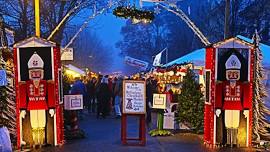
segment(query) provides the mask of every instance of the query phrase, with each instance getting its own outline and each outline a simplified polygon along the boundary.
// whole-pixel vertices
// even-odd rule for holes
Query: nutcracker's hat
[[[44,65],[44,63],[41,57],[35,52],[34,53],[31,57],[28,62],[28,69],[43,69]]]
[[[233,53],[227,60],[225,64],[226,70],[240,70],[241,68],[241,63],[237,56]]]

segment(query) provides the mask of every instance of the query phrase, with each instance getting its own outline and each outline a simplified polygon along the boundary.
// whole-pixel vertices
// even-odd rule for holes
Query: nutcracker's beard
[[[42,80],[44,76],[44,71],[41,69],[30,69],[29,72],[29,79],[32,80]]]

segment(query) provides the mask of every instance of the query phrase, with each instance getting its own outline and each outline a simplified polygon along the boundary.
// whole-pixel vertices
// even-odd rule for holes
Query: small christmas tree
[[[183,78],[181,92],[179,96],[178,95],[178,100],[179,104],[177,109],[178,115],[176,118],[177,122],[179,122],[183,123],[187,125],[198,133],[202,130],[203,124],[204,108],[204,104],[203,95],[200,89],[200,84],[195,79],[195,75],[193,71],[189,69],[188,69],[185,77]]]
[[[265,104],[265,99],[267,95],[264,83],[263,85],[264,74],[264,70],[262,64],[262,53],[259,47],[259,44],[260,38],[257,32],[258,31],[256,31],[253,37],[254,44],[255,48],[254,49],[255,53],[254,54],[254,68],[253,89],[253,136],[253,140],[257,142],[259,142],[263,139],[264,140],[269,140],[270,138],[270,134],[268,130],[267,130],[269,127],[269,123],[266,118],[270,116],[270,112],[268,108]]]

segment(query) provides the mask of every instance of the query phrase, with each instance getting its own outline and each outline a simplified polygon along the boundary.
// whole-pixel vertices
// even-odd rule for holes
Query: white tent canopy
[[[200,48],[202,49],[195,50],[190,53],[183,56],[175,60],[170,62],[165,65],[163,67],[170,66],[177,64],[181,64],[185,62],[190,62],[194,63],[195,66],[205,66],[205,55],[206,49],[204,48]],[[260,46],[259,46],[262,52],[263,56],[263,62],[262,62],[265,68],[266,66],[266,68],[270,67],[270,46],[260,43]],[[238,35],[237,38],[238,38],[249,43],[253,43],[253,40],[240,35]]]
[[[69,68],[67,69],[71,70],[81,75],[85,75],[85,72],[79,68],[73,65],[69,64],[64,67]]]

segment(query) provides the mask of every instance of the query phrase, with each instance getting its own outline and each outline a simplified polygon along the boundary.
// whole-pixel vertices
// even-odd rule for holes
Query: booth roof
[[[199,49],[195,50],[190,53],[183,56],[164,65],[163,67],[175,65],[184,63],[185,62],[190,62],[194,63],[195,66],[204,66],[205,64],[205,55],[206,49],[204,48]],[[262,62],[264,66],[269,67],[270,67],[270,46],[260,43],[260,49],[262,50],[263,58],[263,62]],[[253,43],[253,40],[240,35],[237,35],[237,39],[238,38],[249,43]]]
[[[193,65],[200,66],[204,66],[205,64],[205,50],[207,49],[203,48],[201,49],[195,50],[190,53],[183,56],[173,61],[169,62],[169,63],[164,65],[164,67],[169,66],[175,65],[177,64],[181,64],[185,62],[191,62],[195,64]]]
[[[65,66],[67,67],[66,68],[70,69],[71,70],[80,74],[80,75],[84,75],[86,73],[84,71],[77,67],[73,65],[69,64]]]

